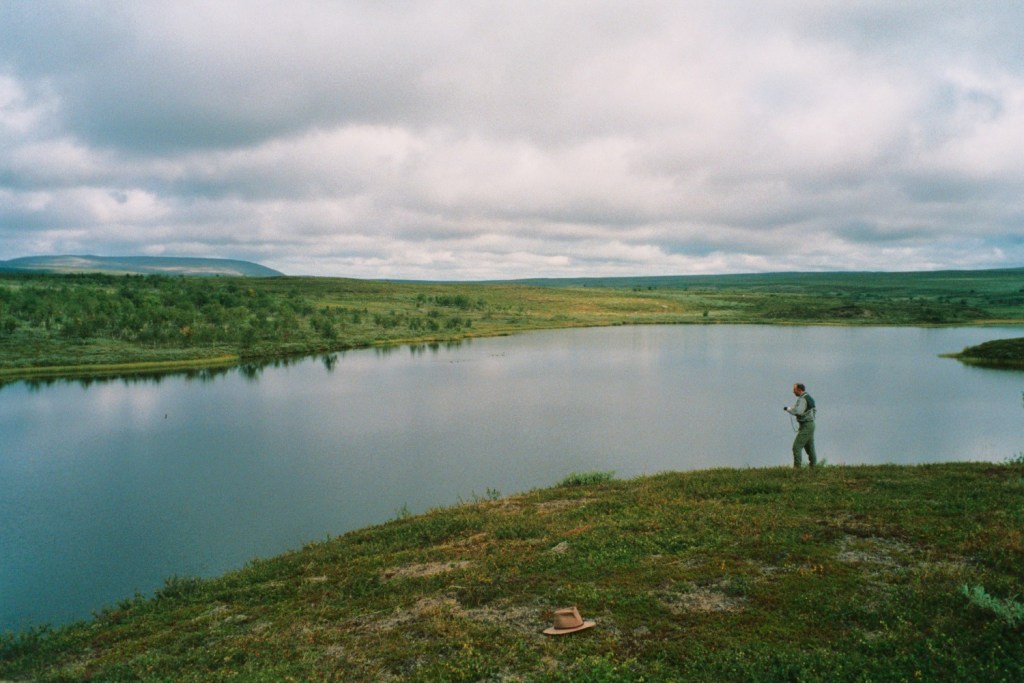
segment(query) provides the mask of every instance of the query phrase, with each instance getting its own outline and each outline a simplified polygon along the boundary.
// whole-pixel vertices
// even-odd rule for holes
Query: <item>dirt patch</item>
[[[248,615],[240,613],[234,613],[231,608],[226,605],[218,605],[191,620],[193,624],[206,623],[216,626],[219,625],[244,622],[251,620]]]
[[[366,615],[355,620],[355,625],[359,628],[370,632],[377,633],[389,631],[416,620],[445,612],[453,612],[457,614],[461,612],[461,607],[456,599],[445,597],[430,597],[421,599],[410,608],[405,610],[398,610],[388,615]]]
[[[489,532],[480,532],[467,537],[454,539],[445,543],[434,546],[431,549],[436,549],[443,553],[444,551],[449,550],[483,549],[493,545],[495,541]]]
[[[877,537],[879,532],[879,525],[865,520],[858,516],[846,513],[841,513],[826,519],[820,521],[822,525],[838,530],[849,536],[861,538],[868,538]]]
[[[520,606],[500,603],[492,606],[470,609],[463,612],[466,617],[475,621],[519,631],[539,632],[549,625],[543,618],[543,610],[534,607]]]
[[[884,567],[894,567],[902,565],[913,553],[913,548],[898,540],[876,537],[864,537],[848,535],[841,540],[840,545],[841,550],[837,556],[838,561],[850,564],[869,564]]]
[[[226,605],[221,604],[214,607],[198,617],[197,619],[211,618],[214,619],[226,616],[231,613],[231,609]]]
[[[560,499],[542,502],[536,504],[536,508],[539,512],[546,513],[554,512],[584,506],[593,500],[589,498],[581,498],[579,499]]]
[[[415,564],[383,570],[381,574],[383,580],[388,581],[397,579],[420,578],[432,576],[462,569],[470,565],[470,561],[450,561]]]
[[[921,562],[918,566],[918,571],[923,574],[941,576],[951,580],[962,582],[966,581],[971,575],[972,570],[970,562],[963,558],[955,558],[953,559]]]
[[[673,614],[694,613],[737,612],[744,608],[744,600],[740,598],[735,598],[713,588],[704,587],[685,593],[677,593],[663,594],[659,599]]]
[[[517,498],[504,498],[494,501],[481,501],[476,504],[486,508],[490,511],[501,512],[513,512],[521,510],[524,506],[523,501]]]
[[[465,619],[526,632],[540,632],[545,626],[543,610],[534,607],[518,606],[506,603],[500,603],[479,608],[465,609],[456,598],[447,595],[421,598],[409,609],[396,611],[386,615],[366,615],[350,622],[356,628],[374,633],[386,632],[418,620],[435,618],[441,616],[448,618]]]

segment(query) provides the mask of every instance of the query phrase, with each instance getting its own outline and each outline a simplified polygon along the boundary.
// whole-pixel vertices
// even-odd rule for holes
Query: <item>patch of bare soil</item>
[[[544,513],[553,512],[579,507],[588,504],[593,499],[585,498],[577,499],[560,499],[542,502],[536,504],[536,509],[540,512]]]
[[[470,609],[464,611],[465,616],[472,620],[519,631],[538,632],[550,624],[550,620],[544,618],[543,610],[534,607],[524,606],[518,606],[506,603],[499,603],[483,607]]]
[[[455,539],[447,543],[439,545],[442,548],[471,548],[489,545],[491,540],[490,534],[486,532],[480,532],[464,538]]]
[[[539,633],[546,625],[544,611],[536,607],[520,606],[502,602],[478,608],[465,609],[456,598],[448,596],[432,596],[420,599],[409,609],[396,611],[386,615],[369,615],[361,617],[351,624],[362,630],[377,633],[389,631],[415,621],[443,616],[450,618],[466,619],[521,631]]]
[[[569,551],[570,545],[567,541],[563,541],[549,549],[549,552],[560,555],[565,554]]]
[[[732,597],[711,587],[699,587],[689,592],[683,593],[667,593],[660,596],[661,601],[673,614],[696,613],[733,612],[743,610],[745,601],[741,598]]]
[[[448,561],[446,562],[437,562],[414,564],[384,570],[381,574],[383,580],[388,581],[397,579],[418,578],[427,577],[462,569],[470,565],[470,561]]]
[[[913,548],[903,542],[893,539],[847,535],[840,542],[841,549],[837,557],[839,561],[850,564],[869,564],[884,567],[893,567],[905,564],[913,553]]]

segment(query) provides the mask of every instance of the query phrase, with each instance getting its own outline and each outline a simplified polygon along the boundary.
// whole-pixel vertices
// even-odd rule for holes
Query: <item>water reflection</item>
[[[237,367],[239,373],[242,377],[251,382],[258,380],[262,374],[264,367],[267,367],[267,364],[244,363]]]
[[[1021,451],[1021,374],[965,367],[937,354],[996,337],[994,329],[886,329],[700,326],[615,328],[545,332],[451,344],[439,343],[336,353],[174,373],[9,383],[0,395],[0,590],[0,629],[80,617],[137,591],[152,592],[171,574],[210,576],[309,541],[388,520],[401,508],[414,513],[496,489],[508,494],[555,483],[571,472],[615,471],[620,478],[667,470],[787,465],[793,433],[780,405],[791,402],[793,381],[806,381],[820,408],[818,451],[831,464],[915,463],[959,459],[1001,461]]]
[[[51,377],[47,376],[11,379],[0,379],[0,392],[11,386],[23,385],[33,392],[46,388],[63,385],[76,385],[83,388],[112,383],[119,383],[125,386],[141,384],[159,384],[165,380],[179,378],[188,381],[210,382],[236,372],[247,380],[258,381],[267,368],[285,368],[312,360],[318,360],[326,370],[333,371],[340,361],[344,359],[349,349],[305,356],[293,356],[269,359],[249,360],[232,365],[198,368],[181,368],[154,371],[114,372],[99,372],[68,377]],[[443,350],[453,350],[469,344],[470,339],[440,343],[436,342],[383,346],[372,348],[373,354],[383,358],[389,357],[405,347],[412,357],[421,356],[428,351],[435,354]]]
[[[126,374],[110,373],[94,374],[72,377],[37,377],[0,381],[0,391],[16,385],[25,385],[32,393],[47,388],[62,385],[75,385],[85,388],[97,385],[116,384],[127,386],[142,384],[159,384],[168,378],[180,378],[187,381],[210,382],[231,372],[234,368],[227,366],[221,366],[212,368],[195,368],[153,372],[145,371]]]

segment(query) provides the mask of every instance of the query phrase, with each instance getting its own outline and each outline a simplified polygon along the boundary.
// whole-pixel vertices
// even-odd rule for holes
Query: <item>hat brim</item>
[[[561,629],[553,627],[544,630],[543,633],[547,635],[563,635],[587,629],[595,626],[597,622],[589,620],[578,626],[570,628],[563,628]]]

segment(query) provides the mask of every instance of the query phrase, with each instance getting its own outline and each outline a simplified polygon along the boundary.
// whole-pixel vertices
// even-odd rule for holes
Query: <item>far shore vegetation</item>
[[[948,355],[967,364],[978,365],[987,367],[1024,369],[1024,338],[1014,338],[989,341],[978,345],[966,348],[962,352]]]
[[[704,324],[729,323],[873,325],[955,325],[1024,324],[1024,269],[911,273],[818,273],[553,280],[487,283],[426,283],[303,277],[207,277],[95,274],[0,274],[0,380],[141,373],[217,367],[376,346],[441,343],[541,329],[632,324]]]

